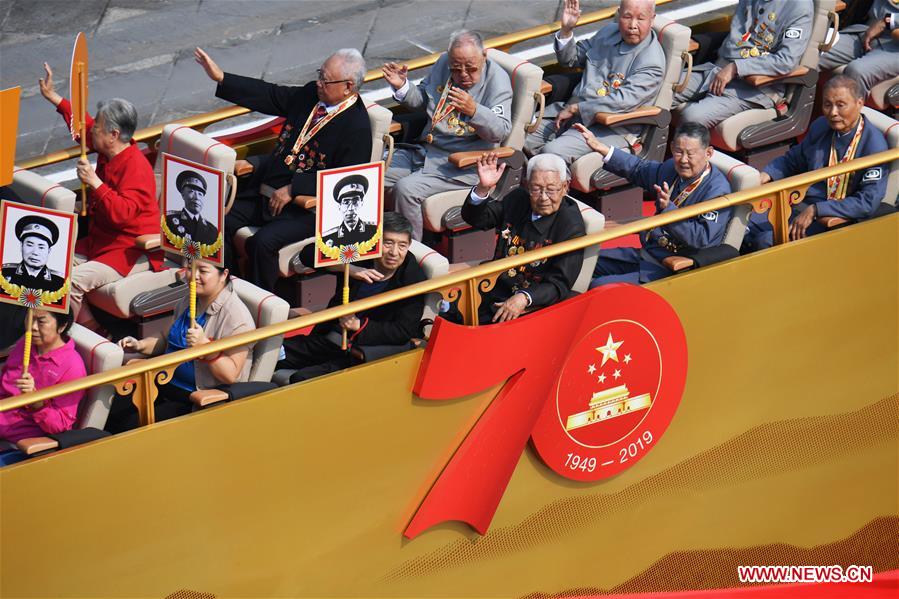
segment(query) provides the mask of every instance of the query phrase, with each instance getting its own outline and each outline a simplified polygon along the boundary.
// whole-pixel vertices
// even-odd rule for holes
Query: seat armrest
[[[644,106],[633,111],[620,113],[604,112],[596,113],[595,122],[605,126],[620,125],[643,124],[650,124],[662,127],[667,127],[670,122],[670,113],[657,106]]]
[[[730,245],[722,244],[717,246],[705,248],[692,253],[690,256],[697,268],[706,266],[729,259],[735,258],[739,256],[739,251]]]
[[[496,154],[499,159],[512,157],[516,151],[513,147],[500,147],[491,150],[455,152],[451,154],[448,159],[450,163],[459,168],[466,168],[476,164],[478,159],[484,154],[492,152]]]
[[[24,438],[16,443],[17,448],[23,453],[30,456],[45,451],[53,450],[59,448],[59,442],[54,439],[47,437]]]
[[[146,235],[141,235],[135,238],[135,246],[143,250],[147,250],[159,248],[161,245],[161,239],[159,234],[144,234]]]
[[[235,383],[229,385],[222,385],[215,389],[198,390],[191,393],[190,399],[197,407],[202,408],[225,401],[232,401],[258,394],[277,388],[275,383],[259,381]]]
[[[247,162],[245,162],[235,166],[234,174],[239,177],[245,176],[251,174],[254,170],[254,164]]]
[[[697,51],[699,49],[700,45],[696,40],[691,37],[689,41],[687,50],[689,53],[693,53]]]
[[[211,405],[229,400],[231,395],[226,391],[215,389],[205,389],[203,390],[196,390],[190,394],[190,399],[192,403],[201,408]]]
[[[553,89],[553,84],[545,80],[542,80],[539,92],[543,95],[547,95],[551,93]]]
[[[851,221],[840,217],[830,216],[822,217],[817,219],[818,224],[828,229],[847,224]]]
[[[388,129],[388,133],[392,135],[399,134],[402,130],[402,124],[396,121],[391,121]]]
[[[303,195],[299,195],[294,197],[294,202],[302,207],[307,210],[311,210],[317,207],[317,198],[314,196]]]
[[[837,0],[835,5],[835,9],[833,9],[837,12],[842,12],[846,9],[847,5],[846,3],[841,0]]]
[[[667,257],[662,260],[662,264],[667,268],[673,272],[679,272],[693,268],[695,264],[692,258],[685,256],[676,255]]]
[[[776,75],[772,76],[764,75],[749,75],[743,79],[755,87],[759,87],[774,83],[809,83],[806,81],[808,74],[815,74],[805,66],[801,66],[791,72],[783,75]]]

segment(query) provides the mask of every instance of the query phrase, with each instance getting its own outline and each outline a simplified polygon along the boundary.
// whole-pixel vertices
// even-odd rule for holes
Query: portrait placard
[[[223,245],[223,203],[225,174],[220,170],[163,153],[163,200],[161,226],[162,233],[161,246],[166,251],[193,259],[203,259],[219,266],[224,266]]]
[[[384,166],[382,161],[354,166],[318,171],[318,204],[316,222],[315,267],[343,264],[379,257],[382,251],[381,238],[383,215],[383,182]]]
[[[28,307],[60,312],[68,312],[73,258],[77,229],[76,214],[6,201],[0,204],[0,229],[2,233],[0,240],[0,256],[2,260],[2,274],[0,278],[0,301]]]

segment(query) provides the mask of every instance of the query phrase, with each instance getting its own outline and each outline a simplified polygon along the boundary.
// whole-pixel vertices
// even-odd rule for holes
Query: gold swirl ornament
[[[192,240],[189,244],[186,237],[178,236],[169,229],[166,222],[165,215],[161,216],[161,227],[162,231],[169,243],[187,257],[192,259],[205,258],[215,255],[222,248],[223,242],[223,237],[221,232],[213,244],[204,244]]]
[[[29,308],[38,308],[45,305],[50,305],[58,303],[68,292],[70,287],[70,279],[66,279],[62,287],[54,291],[43,291],[31,289],[24,286],[12,283],[0,273],[0,288],[4,293],[17,299],[20,304]]]
[[[339,260],[342,262],[348,262],[351,260],[345,260],[341,250],[344,246],[330,246],[325,243],[319,232],[316,232],[316,246],[320,253],[333,260]],[[373,247],[377,244],[381,236],[380,226],[369,240],[355,244],[350,244],[355,246],[359,256],[363,255],[371,251]]]

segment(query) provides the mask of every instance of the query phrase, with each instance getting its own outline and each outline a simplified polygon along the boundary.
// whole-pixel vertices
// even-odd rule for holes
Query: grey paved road
[[[36,84],[45,60],[54,68],[59,91],[68,90],[67,74],[75,33],[83,30],[88,37],[90,56],[90,105],[101,99],[120,96],[133,100],[138,108],[141,127],[211,110],[225,104],[213,97],[214,87],[191,58],[194,46],[203,46],[227,70],[279,82],[294,83],[307,81],[331,50],[348,46],[360,47],[372,68],[388,60],[410,59],[443,48],[451,31],[462,28],[476,29],[488,37],[555,20],[560,9],[560,0],[280,0],[264,2],[257,0],[1,0],[0,5],[0,89],[19,84],[23,89],[16,157],[22,159],[71,145],[71,139],[58,117],[40,95]],[[609,5],[611,0],[586,0],[585,11]]]

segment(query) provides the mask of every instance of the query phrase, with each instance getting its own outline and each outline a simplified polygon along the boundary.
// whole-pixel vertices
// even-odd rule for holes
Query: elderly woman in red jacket
[[[78,161],[77,176],[90,190],[88,208],[90,217],[88,235],[78,241],[70,296],[76,321],[90,328],[95,324],[83,298],[86,293],[136,272],[149,269],[160,270],[163,266],[160,252],[147,253],[137,247],[135,241],[138,236],[159,233],[160,213],[156,197],[155,179],[152,167],[132,139],[137,123],[137,114],[132,104],[121,98],[98,103],[96,120],[86,115],[87,146],[98,154],[96,170],[85,158]],[[45,63],[46,78],[39,81],[41,95],[53,104],[71,128],[73,116],[70,103],[56,92],[50,67]]]

